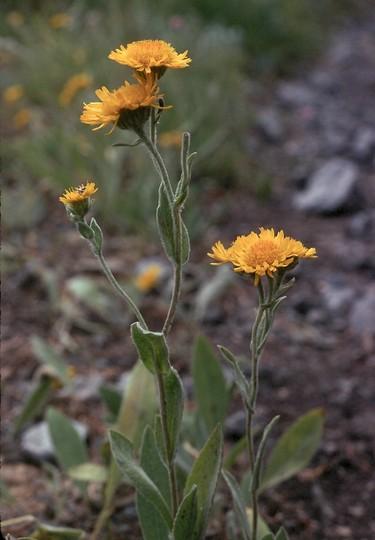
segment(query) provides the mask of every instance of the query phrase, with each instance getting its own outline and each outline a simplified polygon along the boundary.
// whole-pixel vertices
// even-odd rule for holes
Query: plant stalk
[[[158,372],[156,376],[158,385],[160,404],[161,421],[165,451],[165,456],[167,467],[171,501],[172,518],[174,518],[177,512],[179,502],[178,499],[178,493],[176,473],[168,432],[167,415],[167,407],[163,375]]]
[[[119,284],[108,265],[101,251],[98,252],[94,251],[95,254],[105,275],[112,286],[115,290],[126,302],[132,311],[143,328],[147,329],[147,325],[140,311],[133,300],[129,295]]]

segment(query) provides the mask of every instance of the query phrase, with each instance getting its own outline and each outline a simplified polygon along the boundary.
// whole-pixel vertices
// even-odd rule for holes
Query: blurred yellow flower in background
[[[148,74],[152,72],[156,73],[159,77],[163,74],[166,68],[172,68],[176,69],[188,67],[191,61],[188,56],[188,50],[178,54],[172,45],[162,40],[141,40],[130,43],[126,46],[122,45],[117,49],[111,52],[108,57],[113,60],[119,63],[130,67],[138,71]]]
[[[181,145],[181,138],[182,134],[180,131],[176,130],[171,130],[173,131],[164,132],[160,134],[158,138],[160,146],[165,148],[176,147],[180,147]]]
[[[59,197],[60,202],[61,202],[65,205],[69,205],[77,203],[80,203],[89,199],[92,195],[98,191],[98,189],[95,183],[91,181],[87,181],[86,184],[81,184],[80,186],[68,188],[64,191],[63,195]]]
[[[113,91],[109,90],[104,86],[96,91],[96,95],[102,101],[84,104],[84,109],[80,118],[81,122],[87,124],[96,125],[96,130],[110,124],[114,124],[113,129],[117,124],[119,128],[128,129],[132,128],[133,121],[138,122],[138,120],[146,121],[149,115],[150,107],[158,108],[162,108],[158,103],[158,99],[162,97],[154,81],[148,79],[141,82],[133,84],[125,81],[124,85]],[[138,119],[133,115],[126,114],[130,111],[143,111],[142,118]]]
[[[17,28],[24,24],[24,18],[23,14],[18,11],[13,10],[15,11],[10,11],[6,16],[6,20],[11,27]]]
[[[30,109],[26,108],[21,108],[13,117],[13,125],[16,129],[20,129],[25,127],[30,123],[32,116]]]
[[[7,87],[3,92],[2,97],[4,102],[9,103],[13,103],[19,101],[24,95],[24,90],[22,85],[18,84],[14,84]]]
[[[68,79],[58,97],[59,104],[63,107],[67,107],[72,101],[78,92],[88,87],[92,82],[92,77],[86,73],[82,72],[82,73],[77,74]]]
[[[151,290],[157,286],[164,272],[164,268],[160,264],[156,263],[152,263],[141,269],[137,275],[134,280],[134,284],[137,289],[142,292],[145,293]]]
[[[246,274],[250,274],[254,276],[254,284],[258,286],[260,278],[266,275],[273,277],[278,270],[292,265],[301,258],[316,258],[316,248],[307,248],[299,241],[285,235],[282,230],[275,234],[274,229],[267,229],[261,228],[259,233],[252,232],[245,236],[238,236],[229,248],[225,248],[220,241],[215,243],[212,248],[212,252],[207,255],[216,261],[210,264],[217,265],[228,263],[232,263],[234,271]]]
[[[72,21],[72,17],[68,14],[63,12],[50,16],[48,20],[50,27],[54,29],[58,29],[65,28],[70,25]]]

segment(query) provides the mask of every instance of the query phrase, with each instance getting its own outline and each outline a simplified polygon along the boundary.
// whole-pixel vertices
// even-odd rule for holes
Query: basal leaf
[[[229,394],[221,367],[211,345],[204,336],[199,336],[196,341],[193,354],[193,365],[192,369],[194,382],[194,389],[198,406],[198,414],[203,418],[208,434],[216,426],[218,422],[223,422],[228,406]]]
[[[201,540],[204,536],[208,521],[208,517],[211,507],[222,462],[223,438],[221,427],[218,425],[213,431],[210,437],[200,452],[187,479],[184,491],[187,495],[196,484],[197,488],[198,514],[196,526],[191,536],[191,540]]]
[[[118,466],[135,488],[137,492],[149,502],[160,515],[163,519],[168,529],[171,530],[173,523],[171,514],[167,504],[159,489],[146,473],[143,468],[134,461],[132,454],[132,445],[124,436],[117,432],[111,430],[109,435],[112,452]]]
[[[265,467],[261,482],[260,488],[263,490],[279,483],[291,477],[307,466],[319,446],[323,431],[324,417],[324,413],[323,409],[319,408],[310,411],[306,414],[297,419],[287,431],[280,437],[272,451]]]

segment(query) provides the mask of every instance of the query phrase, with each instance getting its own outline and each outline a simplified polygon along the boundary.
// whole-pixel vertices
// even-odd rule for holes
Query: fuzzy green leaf
[[[193,363],[192,370],[194,382],[194,388],[198,405],[198,415],[203,418],[207,433],[211,432],[218,422],[223,422],[226,414],[229,400],[229,394],[224,376],[217,358],[211,345],[204,336],[200,336],[196,339],[193,355]]]
[[[189,493],[193,486],[197,485],[198,515],[196,525],[191,536],[191,540],[201,540],[204,536],[208,521],[208,517],[211,507],[221,467],[223,447],[223,437],[221,427],[217,425],[205,445],[200,452],[187,479],[184,491],[185,495]]]
[[[28,397],[19,416],[16,419],[14,428],[16,433],[23,428],[24,425],[36,417],[41,412],[48,401],[53,389],[53,378],[52,378],[46,374],[42,376]]]
[[[71,377],[69,373],[69,367],[61,356],[46,342],[38,336],[33,336],[31,339],[31,345],[34,356],[35,355],[39,362],[46,366],[47,370],[64,384],[69,384],[71,381]]]
[[[68,475],[75,480],[86,482],[95,482],[102,483],[106,482],[107,478],[107,468],[102,465],[97,464],[89,462],[68,469]]]
[[[267,525],[260,515],[258,514],[257,534],[256,536],[257,540],[261,540],[267,535],[271,533]],[[250,531],[250,535],[252,532],[252,522],[253,512],[251,508],[247,508],[247,514]]]
[[[109,413],[111,420],[115,421],[119,413],[121,407],[122,397],[121,392],[114,387],[107,385],[102,385],[99,389],[99,394]]]
[[[286,531],[282,526],[277,533],[275,537],[275,540],[289,540],[289,537]]]
[[[163,247],[167,256],[170,260],[175,261],[176,252],[175,249],[175,234],[173,222],[172,211],[173,211],[169,204],[163,183],[161,183],[159,189],[159,197],[156,215],[157,224],[160,237]]]
[[[186,226],[182,220],[181,225],[181,263],[185,265],[188,261],[190,256],[190,240],[188,230]]]
[[[171,368],[167,373],[163,375],[165,387],[167,426],[170,449],[170,454],[169,458],[171,459],[175,454],[180,431],[184,406],[184,391],[182,382],[177,372],[174,368]]]
[[[319,408],[310,411],[296,420],[292,425],[280,438],[272,451],[265,467],[261,482],[260,489],[263,490],[279,483],[291,477],[307,466],[318,447],[323,433],[324,415],[323,409]]]
[[[83,540],[85,534],[83,530],[64,527],[59,527],[40,523],[35,531],[30,538],[37,540]]]
[[[50,407],[47,411],[46,417],[49,431],[57,460],[62,469],[68,473],[71,468],[80,465],[89,461],[87,447],[69,418],[55,408]],[[83,491],[85,490],[86,482],[77,480],[78,487]]]
[[[222,474],[231,493],[234,505],[234,508],[238,523],[242,532],[243,538],[247,539],[250,538],[250,531],[246,509],[246,505],[241,492],[240,488],[236,480],[230,472],[223,470]]]
[[[195,528],[198,515],[197,485],[194,485],[182,501],[179,507],[175,518],[173,530],[173,540],[186,540]]]
[[[137,349],[140,359],[148,370],[153,373],[165,373],[170,369],[169,358],[169,353],[165,338],[163,334],[159,332],[152,332],[143,328],[138,321],[131,325],[131,333],[133,341]]]
[[[173,523],[169,508],[158,488],[142,468],[134,460],[132,454],[132,445],[124,436],[117,432],[111,430],[109,435],[112,453],[120,470],[125,474],[127,479],[132,483],[138,493],[146,499],[162,517],[168,529],[171,530]]]
[[[170,495],[168,479],[168,472],[166,467],[160,456],[157,446],[154,434],[149,426],[147,426],[144,433],[141,449],[140,464],[144,471],[159,489],[163,497],[166,502],[170,500]],[[137,510],[144,540],[165,540],[168,536],[169,531],[164,519],[159,512],[155,512],[154,507],[146,498],[137,492]]]

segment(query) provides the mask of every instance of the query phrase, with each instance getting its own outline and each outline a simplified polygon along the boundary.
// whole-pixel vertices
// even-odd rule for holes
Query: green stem
[[[172,517],[174,518],[177,512],[179,502],[178,501],[178,493],[176,473],[174,463],[168,432],[167,417],[167,407],[164,383],[163,375],[161,373],[157,373],[157,380],[159,393],[161,420],[165,452],[165,456],[167,464],[169,484],[171,500]]]
[[[152,158],[158,173],[159,174],[165,188],[168,200],[171,207],[173,209],[174,195],[172,186],[166,166],[163,159],[158,150],[156,144],[154,144],[150,138],[146,135],[144,131],[141,131],[137,133],[142,141],[143,141]]]
[[[176,240],[175,244],[176,250],[176,258],[177,262],[175,262],[174,267],[174,271],[173,290],[171,299],[167,315],[162,330],[165,335],[168,335],[171,329],[174,319],[181,290],[182,274],[181,251],[182,245],[181,232],[182,226],[180,212],[175,212],[176,228]]]
[[[158,150],[156,144],[156,132],[151,126],[151,139],[143,132],[139,134],[151,156],[156,169],[163,184],[170,208],[173,223],[174,237],[176,252],[176,262],[174,262],[174,270],[173,291],[166,319],[163,326],[162,332],[167,336],[172,326],[175,315],[181,288],[182,274],[182,265],[181,261],[182,255],[182,241],[181,237],[182,231],[182,227],[180,209],[175,203],[174,198],[174,193],[167,169],[163,159]],[[158,373],[157,380],[159,392],[161,419],[170,488],[172,515],[175,516],[178,508],[178,492],[175,465],[173,456],[171,451],[168,431],[166,399],[163,375]]]
[[[140,311],[133,300],[129,295],[119,284],[105,260],[103,255],[101,251],[98,252],[94,251],[97,258],[105,275],[112,286],[115,290],[126,302],[135,315],[140,324],[147,330],[147,325]]]
[[[256,540],[258,524],[258,497],[256,485],[254,481],[255,463],[254,436],[253,429],[253,420],[255,412],[257,398],[259,385],[259,369],[260,351],[258,347],[260,335],[259,330],[261,325],[267,325],[268,319],[266,316],[267,308],[264,303],[265,296],[261,281],[258,286],[259,302],[259,306],[257,310],[255,321],[252,328],[250,345],[251,359],[251,374],[250,389],[249,404],[246,408],[246,435],[248,447],[249,461],[253,476],[251,486],[252,516],[252,540]]]
[[[182,274],[182,231],[181,208],[175,204],[173,189],[165,163],[156,146],[152,139],[148,138],[144,131],[137,133],[146,146],[151,155],[156,169],[164,186],[170,207],[174,231],[174,235],[176,254],[176,260],[174,264],[174,275],[172,295],[168,312],[162,331],[166,336],[170,331],[172,326],[176,311],[181,288]],[[156,136],[152,137],[156,140]]]

